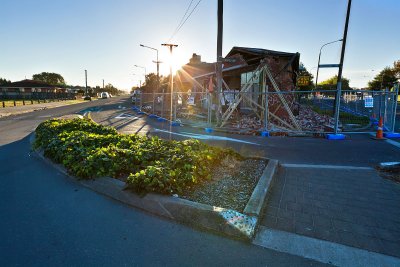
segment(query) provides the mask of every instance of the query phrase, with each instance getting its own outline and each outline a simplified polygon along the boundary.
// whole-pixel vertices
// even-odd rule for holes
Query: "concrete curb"
[[[32,152],[39,158],[73,180],[90,189],[104,195],[121,202],[159,216],[177,221],[194,227],[229,236],[238,239],[249,241],[253,239],[262,209],[267,195],[273,184],[273,178],[276,172],[278,164],[278,160],[269,160],[269,161],[245,209],[244,214],[237,211],[199,203],[176,197],[149,193],[142,197],[130,191],[125,190],[126,184],[122,181],[113,178],[107,177],[96,178],[95,180],[78,180],[74,177],[70,176],[66,169],[60,164],[56,164],[44,156],[42,151],[37,150]],[[36,135],[33,133],[30,137],[30,143],[32,144]]]
[[[270,159],[268,163],[266,168],[265,168],[263,173],[252,194],[243,212],[248,215],[253,216],[259,217],[263,208],[268,192],[270,192],[273,185],[275,175],[277,170],[278,162],[279,161]]]

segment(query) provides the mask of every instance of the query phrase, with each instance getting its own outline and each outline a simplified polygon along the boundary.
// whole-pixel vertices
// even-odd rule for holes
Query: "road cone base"
[[[372,139],[377,140],[387,140],[387,138],[381,137],[383,138],[372,137]]]

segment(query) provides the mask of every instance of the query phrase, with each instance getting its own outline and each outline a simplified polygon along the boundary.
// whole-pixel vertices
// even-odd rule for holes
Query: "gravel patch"
[[[184,196],[178,196],[186,199],[197,202],[214,206],[231,209],[242,212],[248,202],[253,191],[267,164],[267,160],[253,159],[249,159],[239,160],[231,156],[227,156],[221,163],[221,164],[213,170],[211,181],[207,181],[195,187],[193,191],[189,192]]]

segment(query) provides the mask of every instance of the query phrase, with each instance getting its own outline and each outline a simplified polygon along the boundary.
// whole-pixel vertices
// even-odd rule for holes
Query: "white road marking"
[[[140,118],[135,116],[134,116],[130,114],[124,113],[121,114],[115,117],[117,119],[129,119],[127,118],[131,119],[135,119]]]
[[[190,133],[184,132],[178,133],[165,130],[158,129],[154,129],[154,132],[162,132],[176,135],[186,137],[202,140],[211,140],[224,141],[228,141],[244,143],[248,144],[259,145],[259,144],[242,140],[233,138],[218,136],[207,135]]]
[[[373,170],[373,168],[371,167],[366,167],[350,166],[332,165],[323,165],[305,164],[281,164],[282,167],[293,168],[309,168],[328,169],[339,169],[358,170]]]
[[[291,254],[318,261],[324,263],[332,264],[336,266],[349,266],[353,267],[378,266],[400,266],[400,259],[393,257],[352,247],[327,241],[276,230],[260,226],[259,231],[254,239],[253,244],[277,251]]]

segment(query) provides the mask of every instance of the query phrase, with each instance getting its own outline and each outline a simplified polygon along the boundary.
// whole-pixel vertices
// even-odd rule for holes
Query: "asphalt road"
[[[114,98],[69,106],[39,111],[27,114],[0,119],[0,160],[1,164],[0,209],[0,266],[319,266],[320,264],[306,259],[265,249],[242,242],[195,230],[182,225],[155,217],[100,195],[79,185],[40,160],[30,155],[29,135],[42,120],[72,113],[95,106],[105,107],[109,104],[118,104],[120,98]]]

